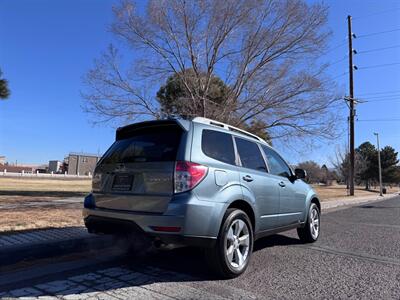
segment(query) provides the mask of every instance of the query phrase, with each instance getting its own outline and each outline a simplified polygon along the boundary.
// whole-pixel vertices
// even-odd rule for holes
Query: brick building
[[[35,169],[31,166],[19,166],[4,164],[0,164],[0,172],[22,173],[33,173]]]
[[[73,152],[68,154],[68,174],[75,175],[86,175],[93,174],[93,172],[98,161],[100,160],[101,156],[95,155],[97,154],[81,153],[77,153]]]

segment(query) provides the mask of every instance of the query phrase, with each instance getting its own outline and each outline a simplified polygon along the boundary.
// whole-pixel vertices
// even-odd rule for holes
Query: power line
[[[382,64],[378,65],[374,65],[363,67],[357,67],[358,70],[366,69],[370,69],[384,67],[396,65],[400,65],[400,62],[394,62],[396,63]]]
[[[370,99],[377,98],[390,98],[400,96],[400,93],[398,92],[394,92],[396,93],[387,94],[375,95],[377,94],[368,96],[366,98]],[[364,98],[365,96],[367,94],[364,94]]]
[[[396,98],[400,97],[400,94],[393,94],[391,95],[384,95],[378,96],[362,97],[365,99],[387,99]]]
[[[350,72],[345,72],[343,73],[338,75],[331,78],[330,77],[331,80],[344,76],[348,74]]]
[[[345,41],[335,46],[334,46],[326,51],[324,52],[323,53],[323,54],[327,54],[334,50],[335,50],[347,44],[347,40],[345,40]]]
[[[369,119],[359,120],[357,119],[358,122],[387,122],[385,121],[389,122],[393,122],[391,121],[395,122],[400,121],[400,118],[391,118],[393,119],[387,118],[389,119]]]
[[[400,45],[394,45],[396,46],[392,46],[380,48],[370,49],[371,50],[360,51],[356,53],[357,55],[360,54],[368,53],[373,52],[382,51],[388,49],[399,48],[400,46]]]
[[[378,32],[367,34],[357,36],[357,38],[361,38],[377,35],[389,33],[393,32],[400,31],[400,28],[398,28],[394,29],[385,31]]]
[[[400,91],[400,90],[393,90],[389,91],[375,92],[360,94],[360,96],[370,95],[385,94],[399,93]]]
[[[353,20],[361,19],[366,18],[370,18],[368,17],[379,15],[388,13],[398,11],[400,10],[400,8],[393,8],[395,9],[390,9],[374,13],[362,16],[356,17],[353,18]]]
[[[384,99],[368,100],[367,100],[362,103],[369,103],[378,102],[393,101],[400,101],[400,97],[396,97],[398,98],[388,99]],[[362,100],[364,100],[363,98]]]
[[[347,59],[349,57],[347,55],[343,57],[343,58],[332,63],[328,64],[328,67],[330,67]]]

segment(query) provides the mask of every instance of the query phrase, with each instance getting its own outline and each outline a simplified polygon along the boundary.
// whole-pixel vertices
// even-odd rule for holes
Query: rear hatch
[[[128,126],[118,130],[116,141],[104,155],[96,168],[93,181],[93,190],[97,207],[118,210],[155,213],[161,213],[165,211],[174,192],[173,179],[176,158],[183,134],[183,130],[176,122],[156,121]]]

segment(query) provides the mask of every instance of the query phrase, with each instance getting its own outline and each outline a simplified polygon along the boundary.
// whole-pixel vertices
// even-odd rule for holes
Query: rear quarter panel
[[[219,206],[221,211],[218,212],[218,216],[214,214],[214,221],[219,224],[217,227],[219,231],[219,228],[226,210],[232,202],[239,200],[243,200],[249,203],[252,207],[257,219],[258,213],[256,209],[254,196],[248,190],[244,195],[240,179],[240,168],[237,166],[218,161],[205,155],[202,151],[201,145],[202,131],[204,129],[209,129],[226,133],[228,133],[224,130],[218,130],[218,127],[211,127],[203,124],[193,123],[193,130],[192,146],[191,157],[191,161],[197,163],[208,166],[208,173],[206,177],[193,191],[198,199],[201,201],[207,201],[217,203],[224,203],[224,206]]]
[[[306,221],[307,216],[311,203],[312,200],[315,199],[320,203],[320,199],[316,192],[314,190],[311,186],[305,183],[304,184],[308,186],[308,189],[306,197],[306,202],[304,214],[303,219],[304,217],[304,221]]]

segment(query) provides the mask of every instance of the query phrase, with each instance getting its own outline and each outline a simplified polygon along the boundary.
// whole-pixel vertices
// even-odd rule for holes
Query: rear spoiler
[[[188,131],[190,128],[190,121],[182,119],[168,119],[164,120],[158,120],[146,121],[138,123],[131,124],[126,126],[117,128],[116,133],[116,140],[120,140],[126,138],[130,134],[135,131],[139,129],[149,128],[154,127],[162,126],[177,125],[181,127],[184,131]]]

